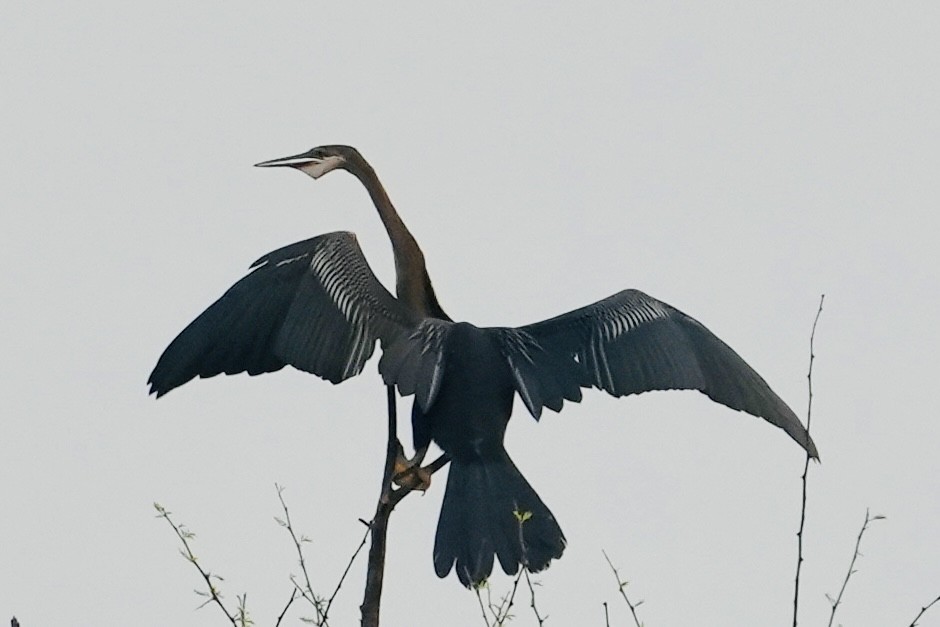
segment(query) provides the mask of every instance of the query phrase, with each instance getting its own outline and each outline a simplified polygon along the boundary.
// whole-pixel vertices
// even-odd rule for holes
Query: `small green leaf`
[[[478,591],[481,590],[486,589],[488,586],[488,579],[484,579],[480,581],[473,584],[473,588]]]
[[[531,511],[524,511],[514,510],[514,514],[517,520],[521,523],[523,523],[530,519],[533,515]]]

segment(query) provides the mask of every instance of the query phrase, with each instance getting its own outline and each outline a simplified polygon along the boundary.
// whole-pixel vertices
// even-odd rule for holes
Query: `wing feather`
[[[289,365],[337,383],[359,373],[373,353],[377,339],[386,347],[415,327],[420,320],[388,292],[371,271],[354,235],[348,232],[334,232],[293,244],[263,256],[251,265],[251,272],[233,286],[180,333],[163,353],[150,377],[151,392],[160,396],[194,378],[245,372],[251,375],[275,371]]]
[[[495,335],[502,354],[509,365],[515,387],[527,409],[538,421],[543,406],[557,412],[561,410],[565,399],[580,403],[582,378],[579,365],[570,355],[546,350],[538,340],[523,329],[499,327],[486,330]]]
[[[432,318],[426,318],[421,321],[412,332],[404,336],[383,351],[383,355],[379,363],[379,370],[386,385],[396,384],[402,397],[414,394],[421,409],[427,411],[433,403],[441,386],[445,370],[445,346],[447,338],[453,326],[453,322]]]
[[[636,290],[625,290],[608,298],[551,319],[513,330],[537,345],[539,350],[526,349],[533,362],[529,368],[517,368],[520,351],[513,343],[505,343],[511,368],[520,373],[521,381],[517,378],[517,388],[533,415],[538,418],[540,409],[528,405],[538,402],[553,408],[546,399],[558,400],[550,395],[536,396],[531,390],[545,390],[552,374],[564,373],[564,380],[568,379],[571,364],[577,364],[581,387],[597,387],[616,397],[656,390],[685,389],[698,390],[717,402],[762,418],[781,428],[814,457],[818,456],[814,443],[793,411],[738,354],[699,322],[671,306]]]

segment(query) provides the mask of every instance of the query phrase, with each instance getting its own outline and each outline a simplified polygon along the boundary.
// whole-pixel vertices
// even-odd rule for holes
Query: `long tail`
[[[515,574],[521,565],[533,572],[546,568],[551,560],[561,557],[566,545],[565,537],[553,515],[512,462],[505,450],[501,450],[499,455],[485,459],[464,460],[452,459],[435,539],[434,563],[437,576],[445,577],[456,564],[457,576],[462,584],[469,587],[486,579],[492,571],[495,555],[506,574]]]

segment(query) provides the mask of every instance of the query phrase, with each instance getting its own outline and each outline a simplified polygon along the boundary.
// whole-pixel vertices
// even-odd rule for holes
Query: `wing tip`
[[[178,386],[172,385],[162,385],[156,382],[152,378],[146,383],[149,385],[148,396],[154,396],[157,400]]]
[[[808,432],[806,432],[806,440],[805,444],[802,444],[809,458],[814,460],[818,463],[822,463],[816,446],[814,442],[810,436]]]

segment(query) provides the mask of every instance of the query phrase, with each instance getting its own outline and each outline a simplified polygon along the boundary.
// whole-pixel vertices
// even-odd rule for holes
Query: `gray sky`
[[[813,432],[824,462],[811,470],[802,622],[818,624],[829,615],[824,593],[838,592],[866,508],[889,517],[871,528],[838,620],[855,625],[908,624],[921,605],[940,594],[940,431],[935,396],[940,348],[940,256],[937,251],[940,148],[940,11],[935,3],[818,4],[590,3],[407,7],[397,3],[358,9],[341,3],[5,2],[0,21],[0,207],[3,433],[0,439],[0,619],[16,613],[24,625],[222,625],[216,608],[195,611],[198,574],[180,558],[172,531],[152,514],[158,500],[197,533],[196,550],[205,566],[224,576],[228,597],[246,591],[256,624],[271,625],[289,595],[288,573],[297,571],[289,538],[272,520],[279,511],[273,483],[283,483],[296,525],[314,539],[308,553],[317,590],[330,590],[374,508],[384,444],[384,393],[373,362],[363,376],[337,387],[295,371],[192,382],[158,402],[146,396],[145,378],[168,341],[267,251],[329,230],[355,230],[378,276],[392,284],[391,252],[369,199],[352,176],[336,174],[315,182],[294,172],[254,170],[250,164],[327,143],[355,144],[371,161],[422,246],[441,302],[453,316],[482,324],[528,324],[633,286],[697,317],[739,352],[805,417],[809,331],[821,292],[827,297],[818,333]],[[506,447],[561,523],[570,544],[564,557],[539,577],[538,604],[550,625],[603,624],[602,602],[611,602],[612,625],[630,622],[600,550],[618,565],[647,625],[789,624],[803,452],[777,428],[691,393],[657,393],[617,400],[596,392],[535,424],[518,404]],[[384,609],[385,625],[480,625],[476,600],[453,579],[437,580],[430,557],[443,483],[406,500],[392,520]],[[364,572],[358,563],[335,605],[336,624],[356,624]],[[535,624],[522,595],[517,624]],[[511,579],[498,575],[493,592],[507,591]]]

